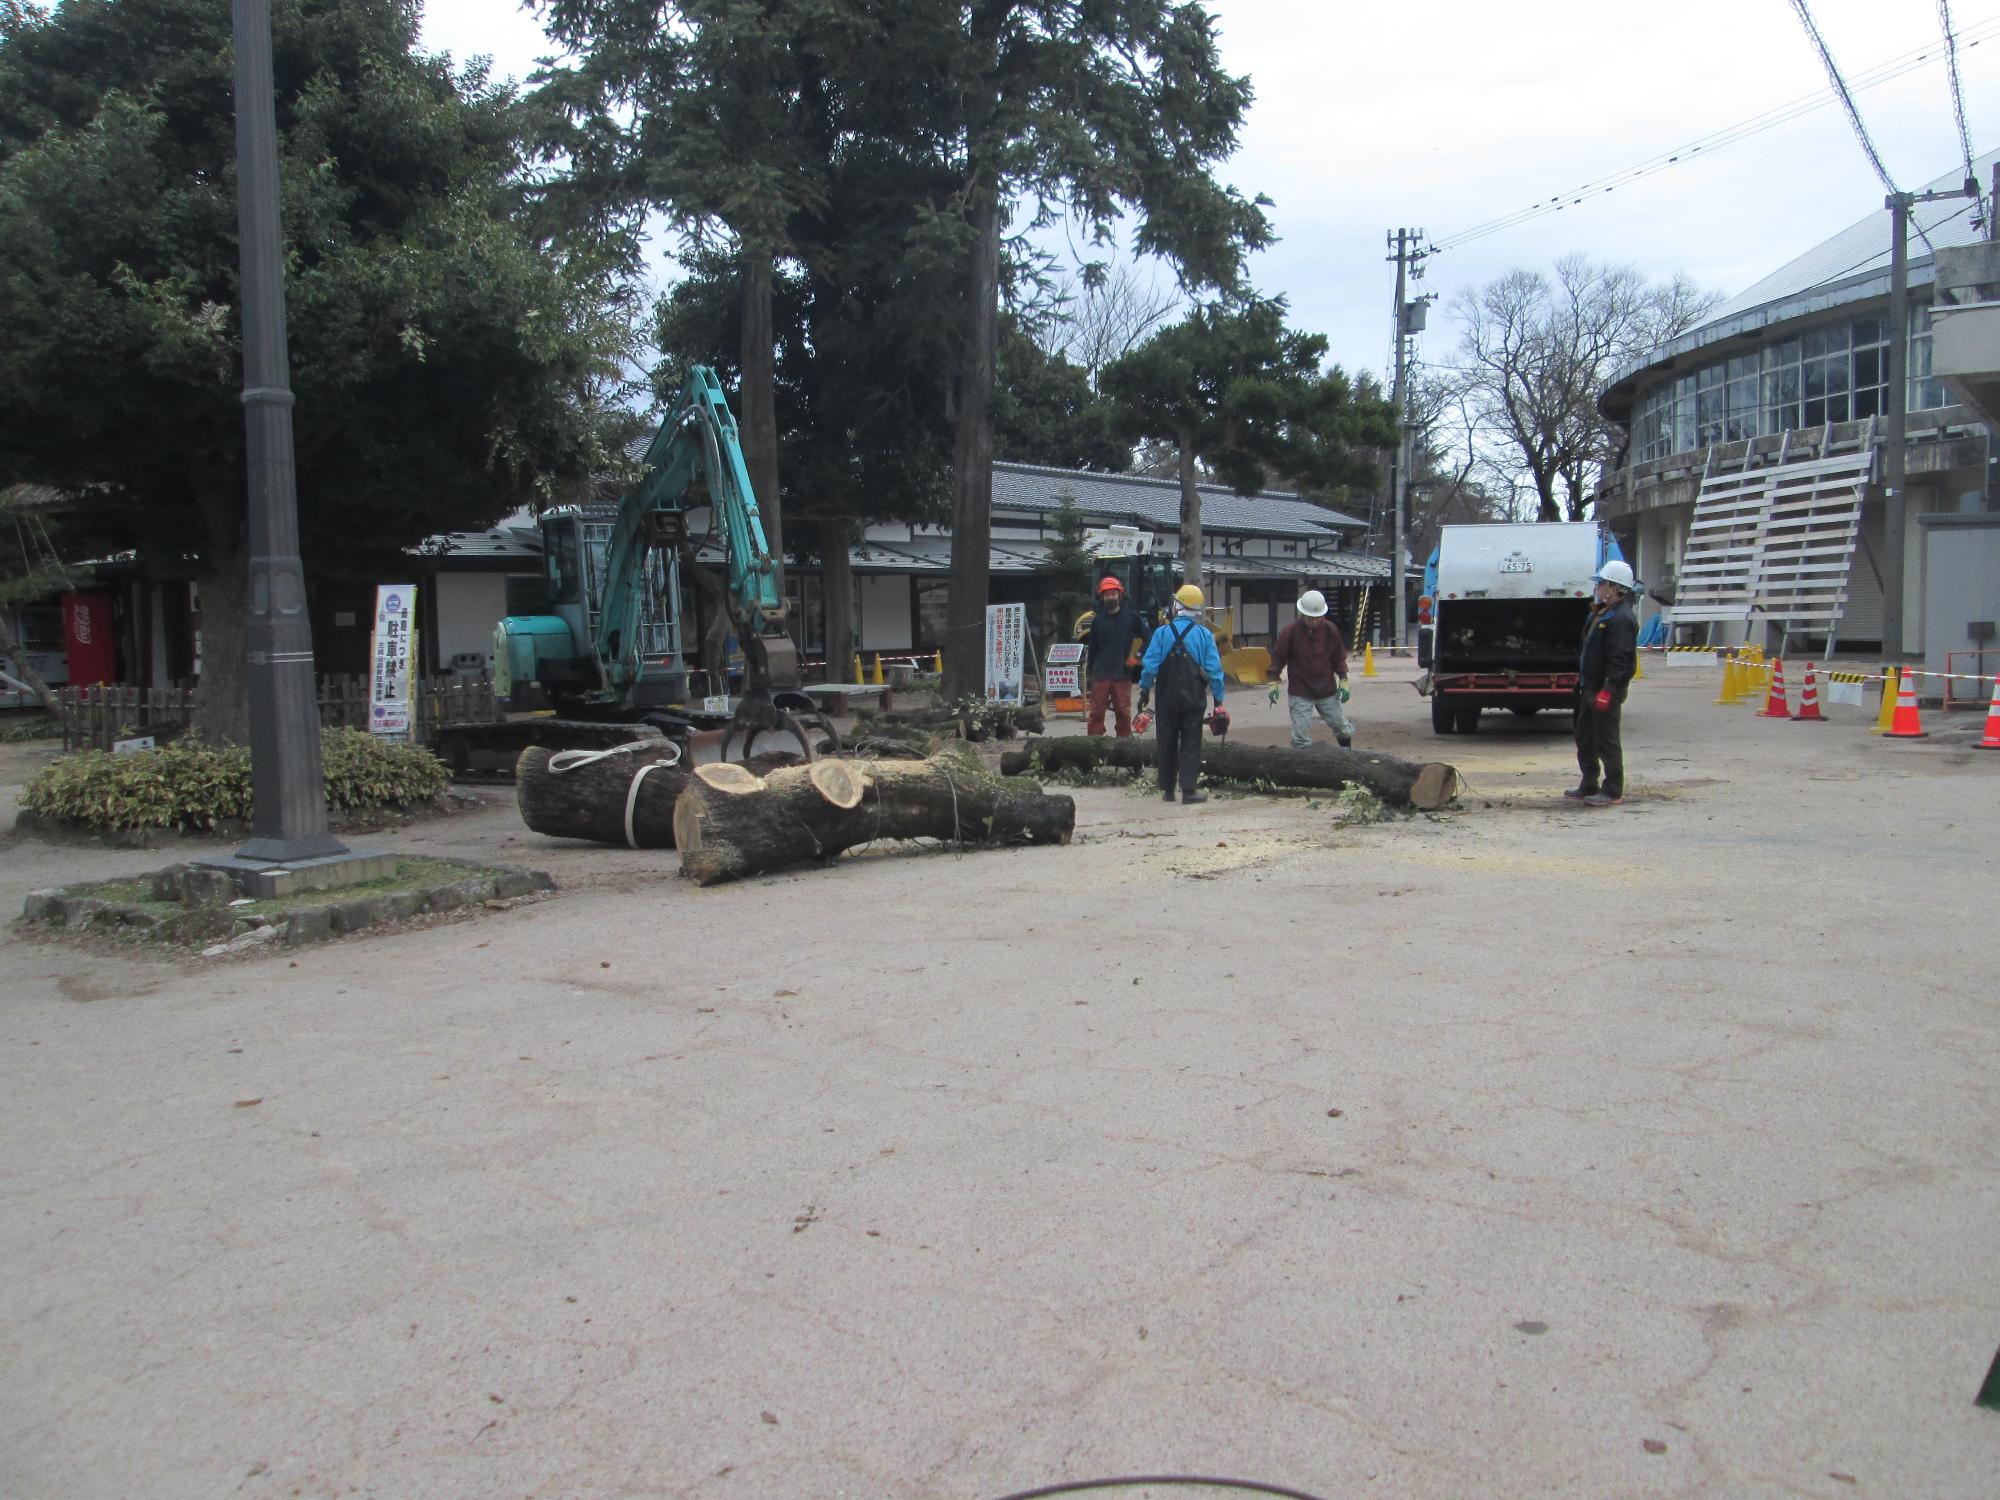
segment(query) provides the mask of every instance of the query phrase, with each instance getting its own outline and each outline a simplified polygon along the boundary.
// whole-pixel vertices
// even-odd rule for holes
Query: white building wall
[[[505,575],[494,573],[445,573],[435,579],[438,632],[436,660],[447,669],[454,654],[475,652],[490,665],[494,629],[505,613]]]
[[[907,651],[913,646],[912,627],[911,581],[908,577],[895,575],[859,575],[856,582],[861,611],[860,649],[870,652],[885,651]]]

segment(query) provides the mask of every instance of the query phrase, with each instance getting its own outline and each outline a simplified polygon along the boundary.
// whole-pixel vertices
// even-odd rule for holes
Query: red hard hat
[[[1096,592],[1100,596],[1108,592],[1123,592],[1123,586],[1116,578],[1107,576],[1097,585]]]

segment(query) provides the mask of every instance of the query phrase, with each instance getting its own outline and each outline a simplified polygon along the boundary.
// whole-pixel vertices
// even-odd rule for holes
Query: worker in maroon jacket
[[[1349,699],[1347,649],[1339,630],[1328,617],[1328,605],[1320,590],[1308,590],[1295,603],[1298,617],[1283,628],[1272,648],[1270,702],[1277,703],[1279,691],[1277,680],[1289,667],[1289,704],[1292,746],[1302,750],[1310,745],[1313,716],[1317,714],[1333,731],[1341,748],[1351,747],[1353,727],[1343,708]]]

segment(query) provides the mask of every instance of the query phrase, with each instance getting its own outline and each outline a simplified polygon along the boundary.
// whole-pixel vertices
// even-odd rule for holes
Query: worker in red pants
[[[1135,650],[1143,650],[1150,633],[1137,612],[1125,609],[1122,585],[1113,577],[1105,577],[1097,587],[1098,605],[1085,638],[1088,684],[1087,734],[1100,737],[1105,733],[1106,708],[1112,709],[1117,737],[1132,736],[1132,689],[1128,666]]]

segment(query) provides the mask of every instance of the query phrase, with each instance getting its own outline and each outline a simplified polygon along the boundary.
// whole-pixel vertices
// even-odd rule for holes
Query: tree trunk
[[[60,716],[60,705],[55,695],[31,664],[5,613],[0,611],[0,656],[12,664],[14,676],[32,692],[51,715]]]
[[[848,682],[856,648],[853,626],[854,578],[849,550],[849,529],[846,520],[829,518],[818,522],[818,539],[822,571],[822,597],[826,618],[824,635],[826,659],[826,682]]]
[[[1070,797],[1044,794],[1034,781],[996,778],[967,753],[947,751],[919,762],[825,760],[760,776],[742,766],[720,765],[698,767],[675,809],[674,824],[683,874],[703,886],[831,856],[878,839],[942,839],[973,846],[1068,843],[1074,826],[1075,807]]]
[[[247,557],[241,550],[204,557],[209,569],[197,579],[200,611],[200,670],[196,698],[196,730],[200,738],[210,744],[249,744],[246,648]]]
[[[773,324],[773,262],[769,251],[745,244],[742,253],[742,310],[739,360],[741,371],[740,424],[745,462],[776,571],[777,590],[783,598],[785,556],[775,408],[775,338]]]
[[[958,375],[953,467],[953,513],[942,695],[949,701],[983,693],[986,608],[989,596],[993,439],[993,407],[996,378],[1001,215],[998,172],[988,137],[997,105],[998,29],[1005,7],[987,5],[974,8],[974,37],[982,51],[982,76],[970,83],[973,151],[968,182],[975,238],[967,268],[965,328]]]
[[[1192,435],[1183,432],[1177,439],[1177,472],[1181,490],[1180,544],[1182,576],[1187,581],[1204,587],[1202,518]]]
[[[1212,779],[1334,791],[1360,784],[1388,804],[1430,810],[1446,805],[1456,793],[1459,779],[1455,768],[1445,763],[1416,764],[1378,753],[1322,746],[1307,750],[1243,745],[1205,738],[1201,755],[1203,773]],[[1156,767],[1156,749],[1152,739],[1072,736],[1038,740],[1002,756],[1001,770],[1010,775],[1071,770],[1086,771],[1107,767],[1150,772]]]
[[[664,739],[638,741],[629,750],[593,758],[582,756],[550,766],[559,755],[575,755],[534,745],[523,752],[516,766],[517,805],[526,826],[535,833],[614,846],[645,849],[674,847],[674,805],[689,783],[693,768],[685,762],[662,766],[672,742]],[[775,752],[752,757],[743,764],[761,773],[797,763],[797,755]]]

